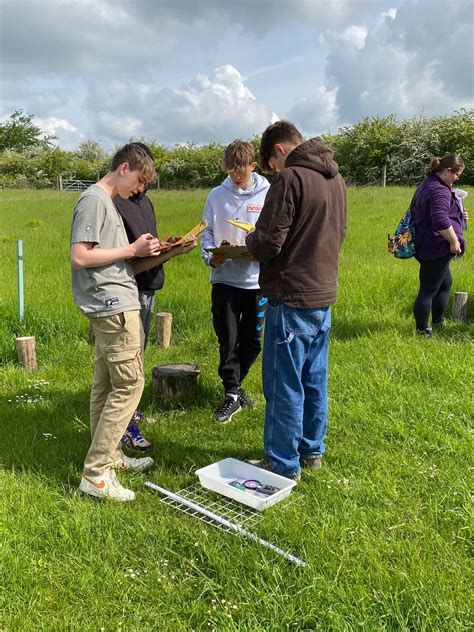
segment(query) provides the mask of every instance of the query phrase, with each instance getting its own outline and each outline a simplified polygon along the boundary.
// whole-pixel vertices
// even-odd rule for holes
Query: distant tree
[[[0,123],[0,152],[7,150],[17,152],[22,152],[31,148],[45,149],[51,146],[51,141],[57,137],[50,135],[46,135],[40,128],[33,124],[33,115],[18,108],[5,123]]]
[[[77,152],[78,157],[83,159],[89,162],[99,162],[109,158],[107,154],[98,141],[94,140],[86,140],[81,143]]]
[[[94,140],[86,140],[81,143],[78,150],[73,157],[74,163],[71,168],[72,176],[81,179],[96,179],[107,172],[110,166],[110,157],[102,147],[98,141]]]
[[[220,167],[224,150],[222,145],[215,143],[199,146],[193,141],[184,145],[175,147],[170,151],[168,161],[162,164],[159,170],[161,183],[162,186],[170,186],[191,188],[196,187],[210,188],[219,185],[224,177]]]
[[[458,153],[462,158],[466,167],[460,183],[474,184],[474,110],[462,110],[451,116],[438,116],[426,119],[421,116],[403,121],[399,128],[399,143],[396,149],[389,158],[388,165],[388,182],[399,184],[413,184],[423,179],[427,167],[434,156],[441,156],[451,153]]]
[[[336,135],[327,136],[323,138],[333,150],[342,174],[349,183],[364,184],[380,181],[382,170],[390,155],[395,149],[399,141],[399,134],[395,114],[387,117],[366,117],[353,125],[341,128]]]

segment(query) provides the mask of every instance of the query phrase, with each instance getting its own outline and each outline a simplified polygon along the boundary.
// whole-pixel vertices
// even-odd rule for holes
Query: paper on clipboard
[[[248,232],[254,229],[255,225],[250,223],[239,221],[238,220],[226,219],[227,222],[231,224]]]
[[[177,241],[164,246],[161,248],[161,252],[166,251],[174,247],[185,243],[191,240],[192,235],[196,237],[207,227],[207,221],[202,221],[194,227],[189,231],[178,239]]]

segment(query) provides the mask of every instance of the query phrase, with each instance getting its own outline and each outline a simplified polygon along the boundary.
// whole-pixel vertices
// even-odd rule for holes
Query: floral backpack
[[[415,226],[411,206],[404,214],[397,227],[395,233],[392,237],[388,234],[388,251],[397,258],[402,259],[407,259],[413,257],[415,253]]]

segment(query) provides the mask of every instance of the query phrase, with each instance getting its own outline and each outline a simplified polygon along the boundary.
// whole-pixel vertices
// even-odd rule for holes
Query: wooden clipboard
[[[165,252],[170,249],[188,242],[191,241],[192,236],[197,237],[207,226],[207,222],[202,221],[194,227],[184,235],[180,237],[180,239],[175,242],[165,246],[161,248],[161,252]]]
[[[226,258],[231,259],[242,258],[244,254],[248,253],[246,246],[232,245],[226,245],[222,246],[209,248],[205,248],[206,252],[210,252],[213,254],[222,254],[226,256]]]

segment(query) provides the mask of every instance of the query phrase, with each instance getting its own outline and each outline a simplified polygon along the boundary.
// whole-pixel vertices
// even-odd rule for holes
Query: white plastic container
[[[245,462],[232,458],[227,458],[208,466],[195,470],[202,486],[258,510],[262,511],[286,498],[297,482],[272,472],[267,471]],[[249,481],[259,481],[262,485],[268,485],[280,489],[267,497],[255,490],[249,489],[242,490],[231,485],[237,478]]]

